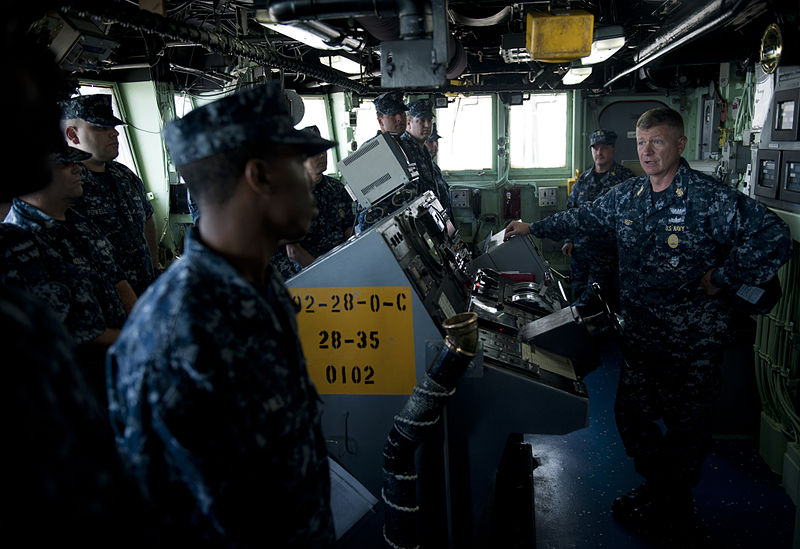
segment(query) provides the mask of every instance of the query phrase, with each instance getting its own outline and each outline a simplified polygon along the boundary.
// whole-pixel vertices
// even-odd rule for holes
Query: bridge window
[[[190,96],[183,93],[174,94],[174,100],[176,117],[181,118],[190,112],[194,108],[194,104]]]
[[[445,108],[436,109],[436,119],[437,131],[441,135],[437,163],[442,170],[480,170],[493,168],[493,139],[492,96],[475,96],[465,97],[459,96]]]
[[[380,128],[377,119],[375,108],[372,100],[362,100],[361,104],[355,109],[356,115],[356,124],[353,136],[355,141],[359,147],[365,142],[373,137],[375,137]]]
[[[566,168],[567,134],[567,96],[564,92],[554,94],[535,94],[522,104],[509,107],[509,138],[510,160],[512,168]]]
[[[303,103],[305,112],[303,117],[299,123],[295,126],[298,130],[306,127],[315,125],[319,130],[322,137],[326,139],[331,139],[331,134],[328,119],[328,114],[325,97],[302,96]],[[328,150],[327,154],[328,158],[326,173],[330,174],[336,171],[333,148]]]

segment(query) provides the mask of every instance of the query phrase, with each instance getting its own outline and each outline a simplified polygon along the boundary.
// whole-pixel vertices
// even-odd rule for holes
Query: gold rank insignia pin
[[[641,195],[642,191],[643,193],[644,187],[645,186],[641,186],[637,193],[636,194],[637,196]]]
[[[676,195],[681,198],[684,192],[682,188],[678,188],[677,190],[676,188]]]
[[[628,226],[630,226],[632,224],[632,220],[628,219],[624,219],[624,224]]]

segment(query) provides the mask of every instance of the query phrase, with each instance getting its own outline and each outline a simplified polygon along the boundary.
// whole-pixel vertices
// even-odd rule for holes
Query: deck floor
[[[665,547],[671,544],[657,539],[643,539],[618,524],[611,514],[610,505],[614,498],[641,484],[642,478],[634,471],[632,462],[626,455],[615,426],[613,404],[619,372],[619,354],[606,350],[601,366],[586,376],[585,381],[590,398],[590,422],[588,427],[564,436],[526,435],[525,441],[531,444],[537,465],[534,471],[536,549],[591,548],[636,548]],[[781,484],[781,476],[771,471],[759,454],[757,433],[751,433],[751,425],[741,425],[740,433],[726,425],[714,438],[712,453],[705,463],[701,483],[694,491],[697,512],[708,540],[702,546],[726,548],[792,548],[797,510]]]

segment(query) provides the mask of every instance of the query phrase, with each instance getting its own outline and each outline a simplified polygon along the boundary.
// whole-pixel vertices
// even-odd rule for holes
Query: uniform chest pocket
[[[658,263],[668,269],[674,270],[689,269],[694,265],[704,252],[702,244],[696,237],[695,233],[687,225],[666,225],[658,235],[656,245],[660,255]]]
[[[617,221],[616,234],[618,246],[623,250],[627,250],[637,255],[642,243],[643,233],[643,226],[640,221],[633,217],[627,217]]]

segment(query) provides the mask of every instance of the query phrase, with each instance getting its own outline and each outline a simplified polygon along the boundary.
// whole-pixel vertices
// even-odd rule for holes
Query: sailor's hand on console
[[[530,234],[530,229],[529,224],[521,221],[511,221],[508,225],[505,230],[504,237],[504,242],[514,236],[521,235],[526,235]]]

